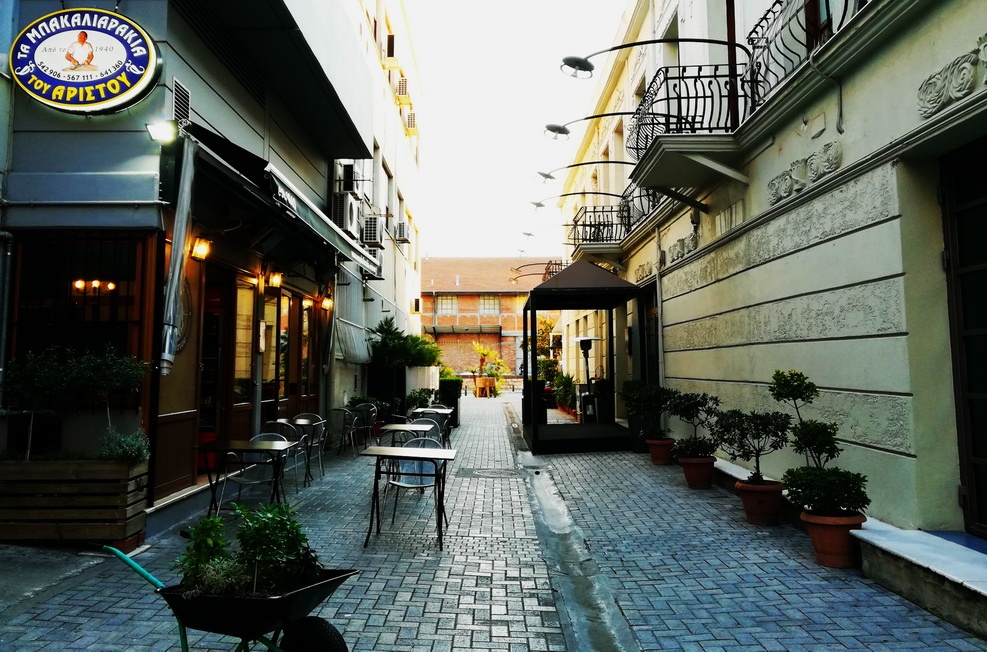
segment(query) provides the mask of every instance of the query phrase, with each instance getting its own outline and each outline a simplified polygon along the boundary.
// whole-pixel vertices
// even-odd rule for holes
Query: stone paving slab
[[[758,527],[746,524],[737,498],[719,487],[705,491],[687,490],[678,467],[654,467],[647,456],[625,452],[534,457],[516,449],[519,442],[510,425],[519,421],[519,394],[494,399],[463,397],[461,425],[452,436],[458,459],[450,466],[447,508],[450,521],[443,551],[437,550],[432,496],[403,494],[393,526],[390,497],[385,504],[381,532],[364,548],[374,461],[348,454],[326,456],[326,477],[289,496],[312,543],[327,567],[360,569],[314,612],[338,626],[352,651],[437,652],[475,650],[521,651],[716,650],[987,650],[987,644],[863,578],[858,571],[826,569],[815,565],[807,537],[793,526]],[[18,597],[0,613],[0,652],[83,650],[130,651],[180,650],[174,616],[146,582],[115,559],[89,566],[28,597]],[[167,584],[178,581],[171,564],[186,544],[174,531],[156,537],[134,559]],[[234,640],[209,633],[189,632],[192,649],[210,652],[233,649]]]

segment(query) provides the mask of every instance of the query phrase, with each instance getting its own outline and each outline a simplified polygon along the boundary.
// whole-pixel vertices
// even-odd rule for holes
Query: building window
[[[448,315],[452,315],[457,314],[458,310],[457,297],[454,295],[443,295],[437,297],[437,314]]]
[[[743,200],[737,202],[725,210],[715,216],[716,235],[721,235],[732,229],[742,223],[745,218]]]
[[[479,295],[479,305],[478,310],[480,315],[500,315],[500,297],[497,295]]]
[[[140,236],[94,231],[62,231],[23,235],[19,240],[17,293],[14,307],[13,336],[15,355],[22,355],[29,351],[38,352],[54,344],[85,350],[98,351],[109,345],[119,351],[134,354],[141,350],[143,328],[141,322],[146,312],[140,290],[141,270],[146,269],[145,249]]]

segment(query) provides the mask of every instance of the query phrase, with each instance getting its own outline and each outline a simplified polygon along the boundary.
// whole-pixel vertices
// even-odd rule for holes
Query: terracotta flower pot
[[[856,567],[860,560],[859,542],[850,534],[850,530],[859,529],[867,517],[861,514],[834,517],[814,515],[803,511],[800,518],[806,525],[815,554],[817,563],[823,566],[834,568],[849,568]]]
[[[711,489],[714,472],[715,456],[694,458],[682,457],[677,459],[683,470],[687,485],[690,489]]]
[[[675,441],[673,438],[664,438],[662,439],[647,439],[645,442],[649,449],[651,460],[654,465],[669,465],[672,459],[671,448]]]
[[[779,482],[768,482],[760,484],[752,484],[738,480],[735,485],[741,499],[747,522],[757,525],[776,525],[779,521],[779,516],[783,498],[783,484]]]

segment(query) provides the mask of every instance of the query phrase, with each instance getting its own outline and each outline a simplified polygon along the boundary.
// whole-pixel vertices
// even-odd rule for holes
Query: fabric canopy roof
[[[611,309],[633,299],[640,291],[637,286],[594,264],[587,261],[575,261],[553,276],[531,290],[524,309],[551,310],[582,309]]]

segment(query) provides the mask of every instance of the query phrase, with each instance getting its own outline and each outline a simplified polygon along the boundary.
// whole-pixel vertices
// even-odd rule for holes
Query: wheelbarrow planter
[[[328,597],[347,579],[360,572],[356,570],[326,569],[313,579],[312,583],[285,594],[270,597],[252,596],[223,596],[191,594],[181,585],[165,587],[157,591],[165,600],[179,621],[189,628],[245,639],[255,639],[276,630],[284,630],[291,624],[305,617]]]
[[[308,614],[333,593],[344,581],[361,571],[350,569],[322,569],[316,572],[311,581],[298,588],[277,596],[222,596],[191,593],[182,585],[166,586],[124,553],[110,546],[104,546],[104,550],[112,553],[151,584],[167,603],[178,621],[182,652],[189,652],[186,628],[234,637],[241,640],[235,652],[249,652],[251,643],[261,643],[271,652],[298,652],[317,649],[323,652],[347,652],[348,648],[338,630],[325,620]]]

